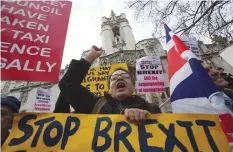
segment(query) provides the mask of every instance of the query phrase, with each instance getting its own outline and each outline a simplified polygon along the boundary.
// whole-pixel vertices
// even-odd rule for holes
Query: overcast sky
[[[63,55],[62,68],[72,60],[70,59],[79,59],[83,51],[87,50],[94,44],[101,46],[101,38],[100,34],[101,30],[101,19],[103,16],[110,17],[111,11],[112,10],[117,14],[115,15],[120,15],[120,13],[125,13],[128,20],[133,30],[134,35],[137,42],[143,39],[150,38],[153,27],[151,23],[143,23],[145,24],[140,23],[140,24],[135,21],[133,10],[127,8],[124,0],[72,0],[73,3],[72,8],[69,25],[67,35],[64,53]]]

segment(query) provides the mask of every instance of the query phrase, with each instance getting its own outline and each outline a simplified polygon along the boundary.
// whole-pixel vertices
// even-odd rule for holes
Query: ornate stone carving
[[[104,50],[103,49],[102,55],[100,56],[102,56],[106,55],[106,51]]]
[[[120,16],[116,16],[116,14],[113,18],[112,16],[112,14],[110,18],[107,18],[106,16],[106,20],[108,21],[102,22],[101,27],[102,28],[104,27],[102,26],[110,25],[112,27],[116,25],[118,25],[123,22],[127,22],[125,23],[129,24],[128,20],[125,18],[120,18]]]
[[[116,16],[116,15],[112,9],[111,11],[111,18],[112,20],[110,21],[115,22],[117,21]]]
[[[124,63],[124,62],[133,64],[133,65],[135,64],[137,59],[142,57],[147,55],[146,54],[144,51],[145,50],[123,50],[121,51],[115,52],[115,53],[100,57],[100,65],[108,65],[120,63]]]

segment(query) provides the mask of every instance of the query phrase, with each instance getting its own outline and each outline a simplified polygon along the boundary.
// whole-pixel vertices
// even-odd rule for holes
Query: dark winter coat
[[[79,60],[72,60],[70,64],[69,68],[59,83],[59,87],[61,91],[57,102],[55,108],[54,112],[61,113],[65,113],[70,112],[70,109],[69,104],[74,108],[76,113],[82,113],[91,114],[96,104],[99,100],[100,98],[89,91],[84,87],[81,84],[87,73],[91,65],[90,63],[83,59]],[[150,112],[151,113],[159,113],[161,112],[158,106],[156,105],[152,105],[147,102],[142,98],[136,95],[133,95],[129,97],[122,101],[118,101],[112,97],[108,94],[105,94],[104,99],[106,102],[101,108],[99,112],[97,113],[104,114],[118,114],[123,113],[125,108],[136,108],[146,110]]]

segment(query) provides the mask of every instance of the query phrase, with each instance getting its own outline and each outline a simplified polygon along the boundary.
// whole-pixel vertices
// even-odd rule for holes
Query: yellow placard
[[[108,91],[108,87],[107,83],[108,81],[108,77],[114,70],[114,69],[118,68],[122,68],[128,70],[127,64],[125,63],[122,63],[118,64],[114,64],[110,66],[104,66],[94,67],[90,68],[87,75],[83,81],[82,85],[88,89],[91,92],[98,96],[103,96],[105,91]]]
[[[128,151],[133,152],[137,152],[141,151],[146,152],[150,151],[157,152],[213,152],[229,152],[231,151],[227,140],[219,124],[217,115],[193,114],[160,114],[150,115],[147,121],[138,126],[128,123],[123,115],[105,115],[71,114],[59,114],[19,113],[15,117],[12,131],[2,147],[2,151],[7,152],[25,151],[36,152],[80,152],[102,151],[111,152],[124,152]]]

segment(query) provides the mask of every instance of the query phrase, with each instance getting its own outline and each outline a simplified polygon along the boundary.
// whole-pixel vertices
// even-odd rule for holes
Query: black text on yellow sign
[[[122,68],[128,70],[126,63],[121,63],[117,64],[114,64],[110,66],[104,66],[92,67],[88,72],[88,73],[84,79],[82,85],[88,89],[91,92],[98,96],[104,96],[104,92],[107,91],[108,91],[108,81],[109,75],[111,75],[113,71],[117,68]]]
[[[3,151],[51,151],[111,151],[128,151],[132,152],[141,151],[146,152],[150,151],[163,152],[181,152],[200,151],[207,152],[211,151],[216,152],[230,152],[229,145],[226,138],[219,125],[217,116],[213,115],[169,114],[163,114],[151,115],[149,119],[144,123],[138,126],[128,123],[122,115],[98,115],[64,114],[39,114],[31,113],[29,114],[18,114],[15,118],[14,125],[11,133],[2,148]]]

